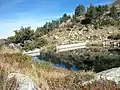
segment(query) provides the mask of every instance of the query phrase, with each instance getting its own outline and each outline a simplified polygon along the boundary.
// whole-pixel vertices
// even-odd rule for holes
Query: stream
[[[40,52],[40,55],[32,58],[35,60],[40,61],[49,62],[53,64],[53,66],[67,69],[72,71],[85,70],[92,70],[96,72],[98,72],[109,69],[116,67],[120,67],[120,48],[118,47],[105,47],[91,46],[91,47],[83,49],[79,49],[75,50],[67,51],[59,53],[51,52]]]

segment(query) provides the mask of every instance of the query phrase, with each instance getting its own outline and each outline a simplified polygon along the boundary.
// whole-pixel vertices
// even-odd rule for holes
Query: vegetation
[[[113,34],[109,36],[108,35],[108,39],[111,39],[116,40],[120,39],[120,34]]]
[[[24,44],[25,42],[25,41],[29,40],[33,40],[34,32],[35,31],[30,28],[32,27],[24,27],[26,28],[21,27],[20,30],[15,30],[14,33],[15,31],[15,35],[16,36],[7,38],[11,40],[10,42],[17,43],[19,43]]]
[[[2,50],[2,46],[4,45],[0,44],[0,52]]]
[[[95,48],[84,49],[84,52],[78,50],[74,51],[70,51],[56,54],[55,52],[41,52],[39,58],[40,60],[44,60],[45,62],[40,61],[42,62],[32,60],[30,56],[22,55],[21,53],[7,54],[6,53],[14,52],[8,47],[4,46],[0,44],[0,90],[3,90],[3,87],[6,87],[6,89],[11,88],[8,84],[8,86],[4,86],[6,83],[9,84],[9,82],[5,82],[6,78],[10,72],[18,72],[26,75],[32,78],[42,90],[48,90],[45,88],[49,88],[51,90],[60,90],[58,89],[65,90],[105,90],[107,89],[112,90],[116,90],[117,86],[115,82],[107,80],[100,80],[89,83],[83,85],[83,82],[88,81],[94,78],[93,73],[94,75],[93,71],[98,72],[115,67],[120,67],[120,61],[119,63],[120,55],[119,49],[117,49],[117,53],[111,50],[104,51],[104,50],[100,48]],[[68,15],[65,13],[61,18],[57,20],[53,20],[50,22],[46,22],[44,26],[39,27],[35,30],[31,29],[31,27],[22,27],[18,30],[15,30],[15,35],[7,38],[7,43],[12,43],[19,44],[23,48],[22,49],[27,51],[32,50],[36,48],[40,48],[46,45],[49,45],[48,41],[44,38],[47,34],[49,36],[53,31],[54,30],[58,30],[65,27],[66,33],[70,31],[74,27],[79,26],[88,27],[89,25],[94,27],[95,29],[111,25],[116,26],[120,25],[119,19],[118,17],[120,13],[115,11],[118,9],[114,6],[109,7],[108,5],[102,5],[96,6],[90,5],[85,11],[85,6],[83,5],[78,5],[75,9],[74,13],[72,16]],[[120,39],[120,34],[112,34],[107,38],[110,39],[116,40]],[[64,69],[53,67],[52,63],[53,64],[60,64],[64,65],[68,69]],[[74,71],[76,72],[68,71],[74,66],[79,70],[85,70],[80,72],[78,71]],[[55,44],[48,48],[54,48]],[[99,52],[99,50],[103,50],[103,51]],[[66,24],[67,22],[67,25],[63,25]],[[6,50],[7,47],[7,52]]]
[[[44,89],[49,88],[52,90],[55,90],[50,88],[53,88],[49,86],[51,85],[51,84],[47,82],[52,82],[52,83],[56,80],[61,78],[62,79],[66,81],[66,82],[69,80],[64,79],[68,77],[72,80],[73,79],[75,79],[70,76],[74,76],[74,73],[66,70],[62,69],[55,68],[53,67],[48,63],[37,62],[32,60],[31,57],[25,55],[19,54],[21,53],[17,53],[15,54],[0,54],[0,79],[3,81],[0,81],[0,90],[4,90],[3,88],[5,84],[5,83],[9,83],[4,81],[6,81],[6,79],[7,75],[11,73],[11,72],[15,73],[16,72],[19,70],[19,73],[26,75],[35,81],[40,88],[42,88],[42,90],[46,90]],[[82,74],[81,72],[81,76],[83,75],[88,75],[90,80],[91,77],[92,79],[92,73],[90,74],[91,73]],[[72,85],[72,82],[66,83],[64,81],[64,86],[65,84],[66,86],[70,84]],[[61,84],[63,84],[62,82],[56,82],[56,85]],[[79,77],[80,75],[80,72],[78,73],[79,75],[76,77]],[[61,88],[65,89],[64,88],[63,85]],[[11,82],[10,86],[12,84]],[[88,79],[87,77],[86,79]]]
[[[81,5],[80,5],[76,7],[75,12],[75,16],[77,17],[85,14],[85,6]]]
[[[98,47],[92,47],[88,49],[90,50],[85,49],[81,50],[68,51],[57,54],[53,52],[41,52],[39,58],[39,59],[44,61],[53,63],[55,66],[56,64],[59,65],[61,67],[65,68],[69,70],[87,70],[85,71],[93,70],[95,72],[100,72],[104,70],[110,69],[116,67],[120,67],[120,63],[119,60],[120,56],[120,52],[119,49],[112,49],[100,47],[96,46]]]
[[[32,50],[36,48],[39,48],[44,45],[47,44],[47,40],[45,40],[45,39],[38,36],[39,35],[35,33],[37,32],[33,32],[35,31],[30,28],[32,27],[24,27],[26,28],[21,27],[20,30],[13,31],[15,32],[15,36],[9,37],[8,36],[8,41],[7,39],[8,43],[11,43],[20,44],[24,50],[29,51],[27,50]]]
[[[67,27],[67,29],[65,29],[70,31],[73,26],[76,25],[85,25],[85,26],[89,24],[94,26],[95,29],[100,28],[107,25],[107,26],[111,25],[115,26],[119,26],[120,25],[119,18],[118,18],[120,14],[118,11],[117,13],[117,9],[115,5],[111,6],[111,7],[107,5],[102,5],[94,6],[91,4],[87,9],[86,11],[84,5],[78,5],[75,9],[74,14],[72,16],[68,15],[65,13],[61,18],[57,20],[53,20],[50,22],[45,22],[47,23],[40,27],[39,27],[35,30],[31,29],[31,27],[21,27],[20,30],[15,30],[15,36],[9,37],[8,40],[9,43],[16,43],[16,44],[20,43],[20,44],[24,50],[28,51],[29,50],[34,50],[32,49],[43,47],[43,46],[48,44],[48,41],[41,37],[48,34],[54,30],[61,28],[59,27],[61,24],[63,27]],[[66,26],[62,25],[63,24],[63,22],[69,24]],[[70,23],[67,23],[68,19],[69,20],[72,20],[68,22]],[[81,18],[82,16],[82,20]]]
[[[55,68],[48,64],[44,63],[42,63],[34,61],[31,60],[31,57],[17,53],[15,54],[0,54],[0,73],[0,90],[8,90],[12,88],[12,89],[14,88],[15,89],[17,84],[15,78],[11,79],[11,81],[7,82],[6,83],[6,78],[12,71],[13,73],[17,72],[18,69],[20,74],[21,73],[28,76],[29,77],[34,80],[41,89],[42,90],[44,90],[48,88],[51,90],[56,90],[60,89],[62,90],[66,89],[73,90],[84,90],[82,89],[89,90],[93,90],[94,87],[94,90],[100,89],[101,90],[105,90],[102,88],[111,88],[108,90],[116,90],[117,87],[115,82],[110,81],[106,80],[99,80],[92,83],[88,83],[84,85],[81,83],[87,81],[93,78],[93,72],[89,71],[89,72],[80,71],[82,72],[71,72],[63,69]]]

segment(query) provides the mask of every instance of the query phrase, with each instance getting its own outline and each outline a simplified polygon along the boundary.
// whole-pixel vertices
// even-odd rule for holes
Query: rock
[[[58,36],[54,36],[54,39],[59,39],[59,37]]]
[[[0,44],[4,44],[6,41],[6,39],[0,39]]]
[[[100,79],[105,80],[110,80],[116,82],[117,86],[120,87],[120,66],[119,68],[115,68],[103,71],[99,73],[95,74],[93,79],[89,81],[83,83],[83,85],[86,84],[91,83],[95,81],[102,80]]]
[[[35,83],[34,81],[29,78],[29,77],[19,73],[10,73],[7,78],[7,83],[5,89],[6,90],[7,87],[7,90],[38,90],[42,90],[40,89],[39,88]],[[9,89],[8,88],[9,86]]]
[[[114,81],[117,83],[115,84],[120,84],[120,66],[119,68],[115,68],[104,71],[99,73],[95,74],[96,79],[100,79],[101,78]]]
[[[83,27],[82,29],[83,33],[85,33],[89,31],[87,27]]]

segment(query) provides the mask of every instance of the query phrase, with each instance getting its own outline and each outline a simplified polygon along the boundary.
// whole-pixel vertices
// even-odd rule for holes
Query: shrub
[[[2,50],[2,46],[4,45],[0,44],[0,50]]]
[[[34,42],[26,42],[23,47],[24,50],[27,51],[35,49],[35,45]]]
[[[120,39],[120,34],[113,34],[109,36],[108,35],[108,39],[111,39],[116,40]]]
[[[91,23],[91,19],[90,18],[86,18],[86,19],[81,20],[81,24],[86,25],[86,24],[90,24]]]
[[[43,38],[38,38],[40,39],[36,39],[35,42],[35,47],[38,48],[39,48],[47,44],[48,44],[47,40]]]

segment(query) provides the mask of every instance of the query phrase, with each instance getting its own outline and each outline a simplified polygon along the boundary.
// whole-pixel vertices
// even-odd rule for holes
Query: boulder
[[[85,33],[89,31],[87,27],[83,27],[82,29],[83,33]]]
[[[105,79],[113,81],[117,82],[115,83],[120,85],[120,66],[119,68],[115,68],[103,71],[99,73],[95,74],[95,78],[98,79],[102,78]]]
[[[54,39],[58,39],[60,38],[56,35],[55,34]]]
[[[5,90],[41,90],[35,83],[34,81],[27,76],[24,75],[19,73],[10,73],[7,78],[7,81],[5,82],[7,82],[5,86]]]
[[[93,76],[95,77],[89,81],[83,83],[83,86],[85,84],[92,83],[92,82],[101,80],[101,79],[106,81],[107,80],[114,81],[120,89],[120,67],[116,68],[114,68],[103,71],[99,73],[97,73]]]

